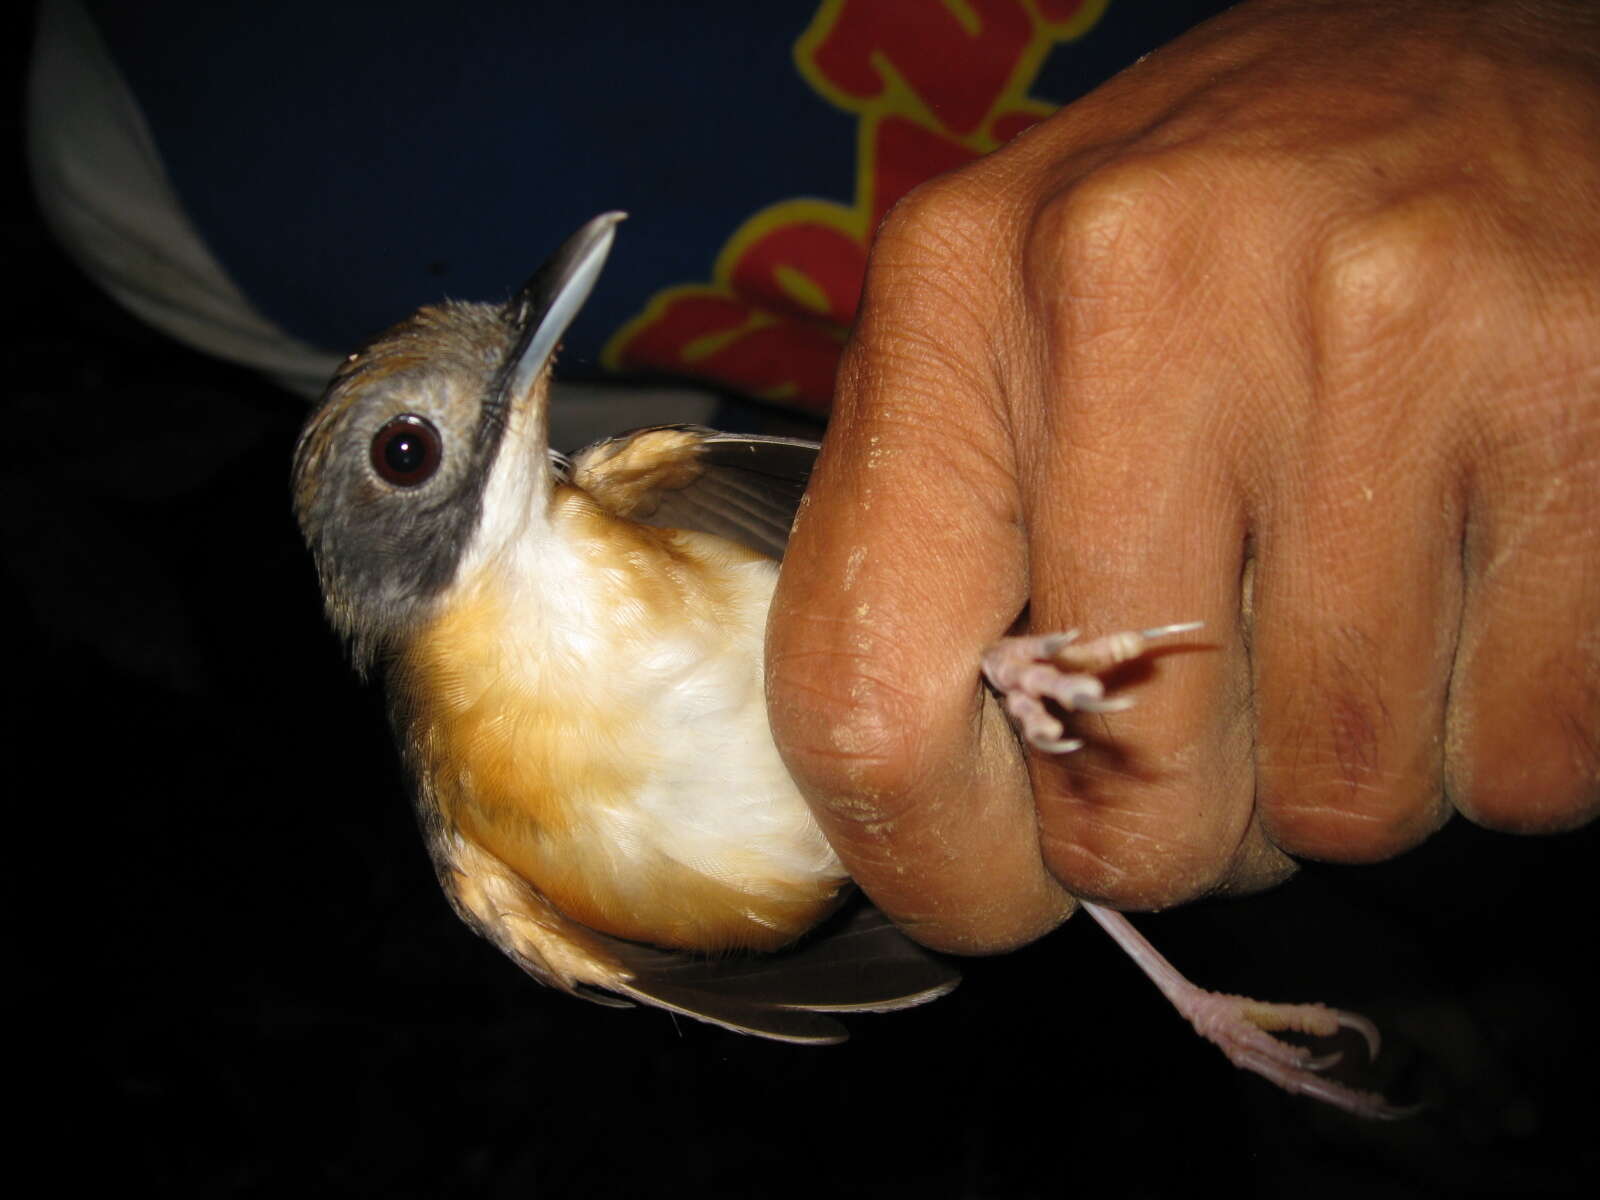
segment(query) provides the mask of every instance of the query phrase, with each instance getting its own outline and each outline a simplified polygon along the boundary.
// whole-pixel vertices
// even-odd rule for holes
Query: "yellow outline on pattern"
[[[874,210],[875,165],[873,156],[878,124],[887,116],[907,117],[981,155],[1000,147],[991,129],[996,116],[1028,112],[1044,117],[1057,107],[1027,95],[1053,45],[1080,38],[1100,20],[1110,0],[1087,0],[1069,22],[1051,23],[1042,17],[1034,0],[1021,0],[1035,29],[1008,82],[974,132],[958,138],[947,131],[885,57],[875,53],[871,60],[885,86],[879,95],[863,101],[838,89],[814,65],[814,51],[827,37],[850,0],[825,0],[791,50],[798,72],[818,95],[838,109],[857,114],[855,192],[852,205],[815,197],[790,198],[765,207],[742,222],[717,253],[710,282],[673,285],[655,292],[643,310],[616,331],[603,348],[600,361],[607,370],[622,370],[622,351],[638,331],[652,324],[673,304],[684,298],[738,299],[730,281],[734,268],[748,248],[778,228],[806,223],[831,227],[865,248],[870,242],[869,217]],[[775,319],[757,310],[744,325],[695,340],[683,349],[683,361],[690,364]],[[778,284],[797,304],[823,315],[822,288],[795,270],[777,273]],[[974,35],[980,28],[979,18],[963,0],[938,0]],[[787,399],[793,388],[786,386],[763,398]],[[845,329],[825,322],[842,340]]]

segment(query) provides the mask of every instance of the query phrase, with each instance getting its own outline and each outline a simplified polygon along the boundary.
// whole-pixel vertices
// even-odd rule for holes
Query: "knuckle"
[[[872,245],[856,323],[842,361],[840,395],[848,403],[872,376],[888,376],[915,384],[967,373],[967,361],[986,343],[994,328],[999,295],[994,204],[960,174],[933,179],[902,198],[883,220]]]
[[[1159,287],[1174,266],[1176,236],[1193,204],[1191,197],[1203,190],[1187,160],[1170,153],[1119,160],[1086,174],[1041,202],[1025,235],[1022,258],[1038,288],[1053,288],[1066,279],[1074,302],[1140,295]]]
[[[1430,191],[1342,221],[1311,252],[1309,303],[1313,329],[1330,357],[1359,354],[1403,340],[1409,348],[1426,323],[1441,319],[1440,306],[1459,301],[1455,286],[1465,224],[1461,204],[1447,191]]]
[[[969,171],[939,176],[916,187],[900,198],[884,217],[875,235],[866,285],[869,297],[887,282],[885,268],[927,275],[947,273],[953,261],[970,261],[976,253],[986,249],[995,223],[997,203],[980,180]]]

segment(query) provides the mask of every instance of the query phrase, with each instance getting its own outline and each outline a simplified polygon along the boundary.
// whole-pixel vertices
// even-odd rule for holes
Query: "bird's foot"
[[[1077,630],[1057,634],[1003,638],[985,650],[981,662],[984,676],[1002,697],[1007,711],[1031,746],[1048,753],[1066,753],[1082,747],[1081,739],[1065,737],[1062,722],[1045,704],[1049,700],[1067,712],[1111,712],[1126,709],[1134,703],[1129,697],[1108,697],[1100,674],[1143,655],[1151,640],[1198,629],[1201,622],[1187,622],[1138,631],[1126,631],[1079,643]]]
[[[1236,1067],[1256,1073],[1289,1093],[1306,1095],[1363,1118],[1389,1120],[1412,1116],[1419,1108],[1393,1106],[1377,1093],[1359,1090],[1327,1078],[1322,1073],[1342,1060],[1342,1052],[1316,1056],[1310,1049],[1278,1039],[1272,1031],[1292,1031],[1322,1037],[1334,1036],[1342,1029],[1353,1030],[1363,1038],[1370,1059],[1378,1055],[1380,1041],[1377,1027],[1364,1017],[1317,1004],[1276,1004],[1206,991],[1193,984],[1156,951],[1122,914],[1087,903],[1082,906],[1126,951],[1200,1035],[1215,1044]]]
[[[1361,1117],[1387,1120],[1410,1116],[1419,1109],[1391,1106],[1381,1095],[1340,1084],[1322,1074],[1341,1060],[1342,1053],[1320,1055],[1274,1036],[1274,1031],[1290,1031],[1326,1038],[1346,1028],[1360,1034],[1372,1059],[1379,1051],[1378,1029],[1365,1017],[1315,1004],[1274,1004],[1207,991],[1191,983],[1144,938],[1122,914],[1084,901],[1083,908],[1114,938],[1201,1036],[1216,1045],[1235,1066],[1259,1075],[1290,1093],[1306,1095]],[[1107,696],[1102,674],[1145,653],[1151,640],[1200,629],[1198,621],[1114,634],[1079,643],[1076,630],[1059,634],[1005,638],[991,646],[982,656],[982,671],[1029,744],[1046,753],[1065,753],[1078,749],[1083,741],[1065,736],[1064,726],[1046,702],[1066,712],[1114,712],[1132,706],[1130,697]]]

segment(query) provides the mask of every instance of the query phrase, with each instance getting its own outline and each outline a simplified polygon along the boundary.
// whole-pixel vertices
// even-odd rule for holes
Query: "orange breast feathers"
[[[618,936],[686,950],[775,949],[803,933],[834,905],[845,875],[776,754],[765,716],[761,646],[776,564],[717,537],[645,527],[611,516],[580,491],[563,487],[551,502],[549,541],[523,563],[493,560],[456,585],[442,613],[405,648],[396,675],[410,760],[426,773],[444,824],[498,858],[576,921]]]

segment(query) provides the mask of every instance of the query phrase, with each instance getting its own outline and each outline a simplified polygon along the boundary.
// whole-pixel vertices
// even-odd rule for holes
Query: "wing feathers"
[[[774,954],[714,959],[667,953],[617,942],[619,961],[633,978],[620,994],[742,1032],[788,1041],[839,1042],[848,1037],[844,1027],[820,1014],[835,1012],[887,1012],[915,1006],[949,993],[959,982],[959,973],[911,941],[874,907],[862,906],[819,929],[794,948]]]
[[[693,426],[672,426],[640,430],[595,443],[572,456],[571,480],[614,514],[655,526],[691,530],[723,537],[778,560],[781,555],[819,447],[816,443],[799,439],[722,433]]]
[[[784,1041],[821,1044],[842,1042],[849,1036],[842,1025],[823,1014],[833,1012],[892,1011],[921,1004],[950,992],[960,980],[957,971],[908,939],[879,911],[866,905],[832,919],[790,949],[771,954],[706,957],[657,949],[602,934],[565,916],[503,862],[458,833],[439,837],[431,844],[440,880],[454,907],[467,923],[541,983],[613,1007],[630,1001],[665,1009],[738,1032]]]

